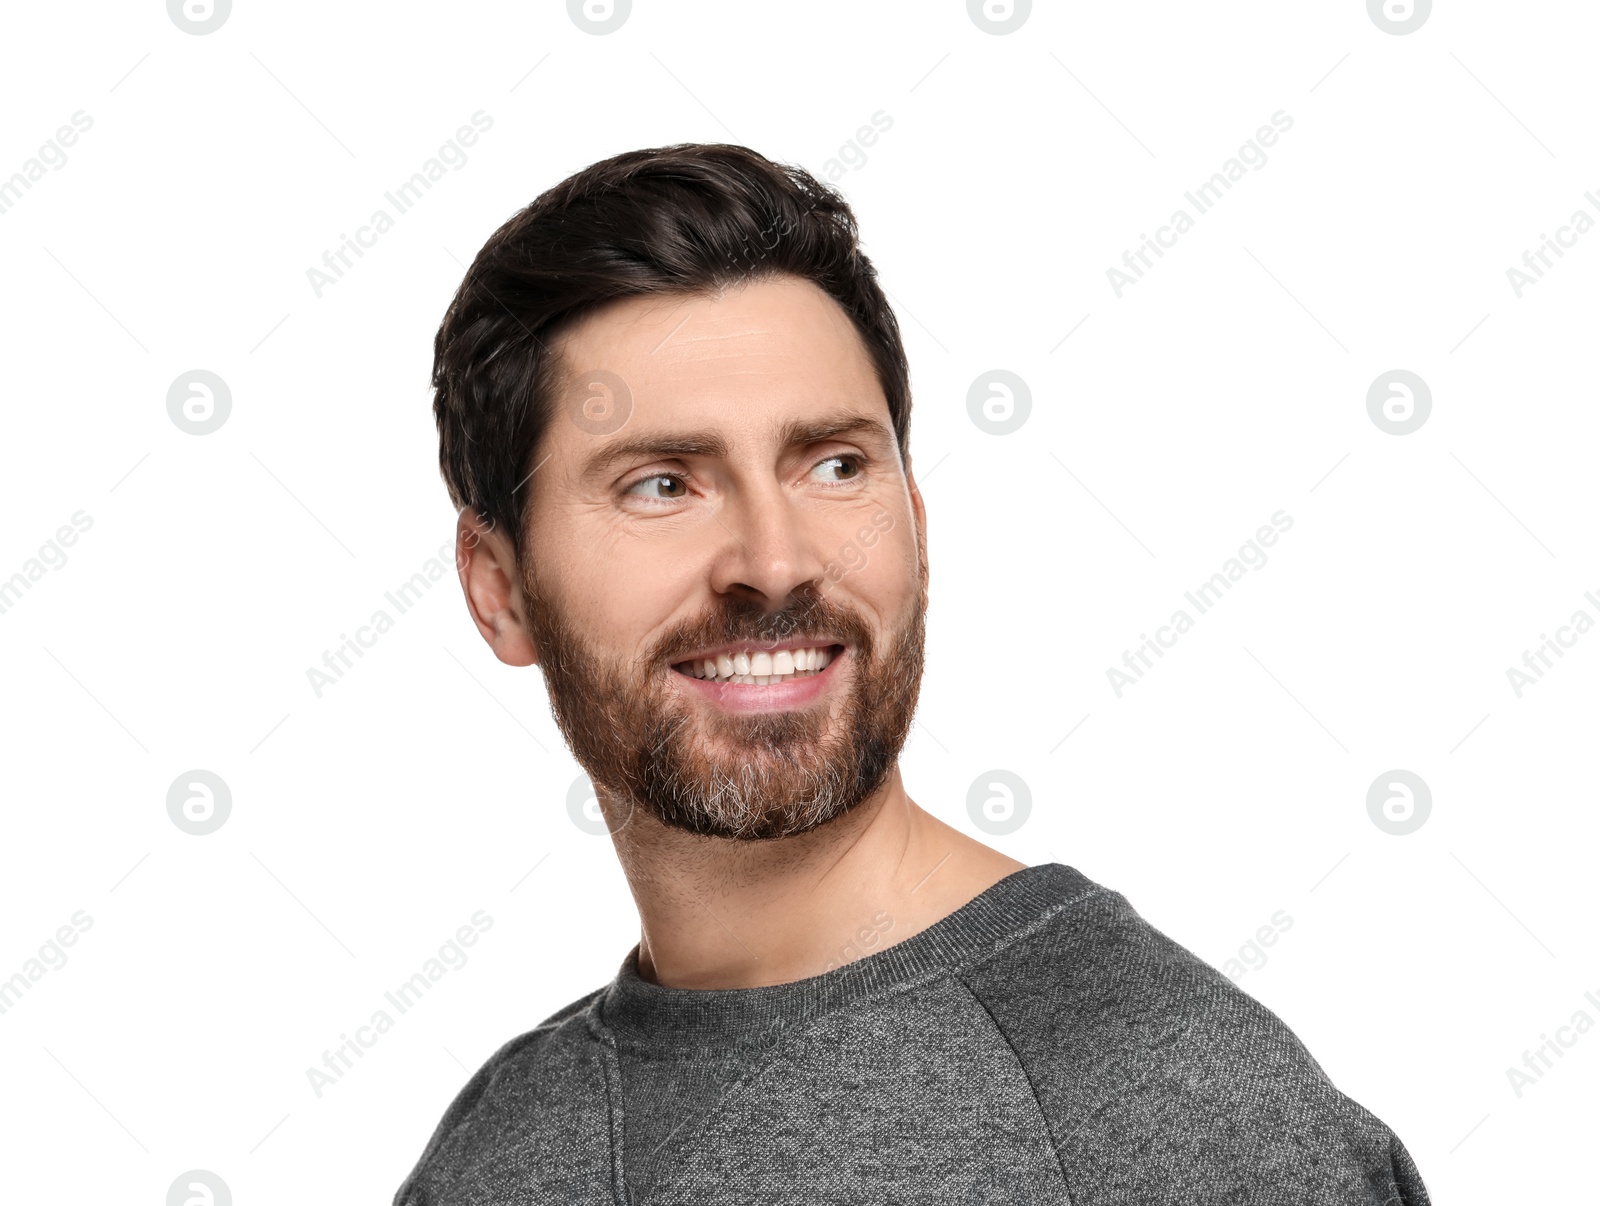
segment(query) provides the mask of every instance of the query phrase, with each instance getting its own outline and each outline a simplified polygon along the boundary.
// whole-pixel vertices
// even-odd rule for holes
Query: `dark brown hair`
[[[435,337],[433,377],[442,474],[456,508],[470,506],[494,526],[510,527],[519,561],[523,553],[523,494],[535,451],[552,412],[561,369],[549,343],[560,331],[608,301],[647,294],[704,294],[785,273],[809,281],[831,296],[848,315],[867,348],[886,399],[903,463],[908,453],[910,406],[909,370],[896,319],[860,246],[855,218],[842,196],[801,168],[775,163],[745,147],[726,144],[682,144],[624,153],[589,166],[548,190],[502,225],[482,247],[453,299]]]

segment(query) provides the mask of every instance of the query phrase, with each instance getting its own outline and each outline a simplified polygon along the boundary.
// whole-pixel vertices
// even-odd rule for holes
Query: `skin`
[[[862,700],[874,674],[891,675],[895,640],[910,641],[926,586],[926,514],[909,462],[898,457],[886,400],[858,334],[838,304],[811,283],[781,276],[712,296],[626,298],[590,314],[555,341],[566,366],[601,366],[626,384],[622,424],[570,421],[572,406],[554,416],[535,452],[528,490],[528,564],[519,568],[510,539],[468,508],[458,520],[458,567],[471,616],[498,659],[513,666],[540,664],[555,639],[540,616],[557,615],[610,690],[650,690],[682,721],[685,749],[708,766],[753,766],[784,786],[786,758],[808,767],[852,749],[861,726],[842,723],[852,691]],[[639,973],[666,988],[743,989],[804,979],[917,934],[1024,865],[944,824],[909,798],[899,772],[897,742],[881,786],[810,829],[764,840],[710,835],[665,822],[617,782],[594,784],[640,916]],[[754,635],[759,617],[833,618],[870,637],[877,664],[856,648],[839,661],[807,716],[756,715],[732,714],[684,681],[657,653],[685,654],[722,641],[698,641],[738,616],[739,635]],[[644,434],[710,431],[723,437],[724,453],[637,454],[592,474],[584,468],[596,452]],[[784,447],[779,428],[823,414],[872,419],[880,428]],[[813,596],[862,525],[892,520],[859,566]],[[739,738],[760,731],[779,735],[775,748]],[[637,734],[623,733],[631,755],[641,754]],[[873,920],[880,909],[892,920],[885,934]]]

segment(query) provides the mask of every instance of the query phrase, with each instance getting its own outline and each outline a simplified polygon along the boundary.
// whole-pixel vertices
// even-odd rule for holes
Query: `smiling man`
[[[395,1200],[396,1206],[922,1203],[1427,1203],[1426,1191],[1404,1146],[1377,1118],[1337,1091],[1282,1021],[1135,913],[1126,898],[1060,863],[1026,866],[942,822],[909,797],[898,766],[922,683],[928,520],[911,468],[909,374],[897,326],[844,201],[810,176],[739,147],[688,145],[624,154],[581,171],[511,218],[480,251],[439,329],[434,377],[443,474],[457,507],[460,578],[474,623],[502,662],[540,666],[559,728],[592,782],[641,919],[641,934],[614,978],[503,1046],[459,1092]]]

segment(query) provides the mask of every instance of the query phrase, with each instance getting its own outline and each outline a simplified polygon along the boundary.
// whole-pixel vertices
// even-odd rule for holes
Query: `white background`
[[[495,662],[445,580],[319,699],[305,673],[453,536],[427,387],[433,334],[466,263],[504,218],[571,172],[620,151],[683,141],[737,141],[820,174],[879,109],[893,124],[839,180],[900,316],[914,369],[913,451],[930,521],[929,667],[903,772],[917,802],[1024,862],[1064,861],[1125,894],[1152,923],[1221,968],[1278,909],[1294,922],[1239,984],[1284,1017],[1336,1083],[1401,1135],[1438,1202],[1570,1201],[1591,1189],[1600,1034],[1587,1031],[1520,1097],[1506,1072],[1580,1010],[1600,1022],[1594,915],[1596,635],[1586,635],[1518,698],[1505,672],[1600,590],[1595,541],[1593,325],[1600,233],[1588,233],[1518,298],[1506,273],[1600,189],[1593,125],[1594,5],[1443,2],[1414,34],[1385,33],[1358,2],[1040,6],[1014,34],[983,32],[959,3],[639,3],[617,33],[585,33],[557,2],[414,6],[239,1],[213,34],[182,32],[157,0],[8,9],[0,87],[0,176],[20,170],[77,110],[94,123],[0,218],[7,386],[0,579],[17,572],[80,510],[93,526],[0,617],[5,717],[5,841],[0,846],[0,978],[19,971],[78,909],[93,925],[0,1019],[0,1124],[10,1199],[159,1204],[184,1169],[213,1170],[241,1203],[388,1201],[457,1088],[499,1044],[612,977],[638,927],[611,845],[570,822],[566,794],[579,773],[552,723],[539,673]],[[1106,673],[1281,508],[1294,520],[1270,554],[1120,699]],[[319,1098],[306,1075],[480,908],[494,923],[453,971]],[[493,127],[342,279],[316,297],[306,273],[480,109]],[[1280,109],[1293,128],[1120,299],[1106,274]],[[987,838],[966,814],[967,785],[998,768],[1031,786],[1032,815],[1014,835]],[[1397,437],[1368,418],[1368,385],[1397,366],[1426,379],[1434,408],[1419,431]],[[997,367],[1029,383],[1033,411],[1015,435],[982,433],[967,414],[968,386]],[[168,819],[168,786],[196,767],[221,775],[233,797],[224,827],[197,838]],[[167,387],[195,367],[220,374],[233,396],[227,423],[198,437],[168,419]],[[1432,814],[1409,836],[1387,834],[1367,816],[1368,785],[1398,767],[1430,785]]]

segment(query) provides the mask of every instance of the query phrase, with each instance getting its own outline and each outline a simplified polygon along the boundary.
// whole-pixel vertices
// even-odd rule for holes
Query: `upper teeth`
[[[831,659],[828,646],[792,650],[741,652],[696,659],[678,665],[678,670],[698,678],[761,685],[787,680],[792,677],[817,673],[826,667]]]

